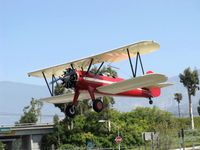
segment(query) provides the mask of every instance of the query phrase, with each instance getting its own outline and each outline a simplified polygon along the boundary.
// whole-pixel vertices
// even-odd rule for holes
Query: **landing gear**
[[[97,99],[93,100],[93,109],[97,112],[101,112],[103,108],[103,103],[100,99]]]
[[[152,105],[153,103],[153,101],[150,97],[149,99],[149,104]]]
[[[71,118],[73,118],[76,114],[76,112],[75,105],[71,104],[68,104],[66,108],[65,109],[65,115]]]

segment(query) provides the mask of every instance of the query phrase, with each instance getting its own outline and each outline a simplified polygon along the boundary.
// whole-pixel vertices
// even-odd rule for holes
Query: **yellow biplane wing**
[[[47,68],[28,73],[29,76],[42,77],[43,77],[43,73],[45,74],[46,78],[51,78],[53,74],[55,77],[58,76],[62,75],[64,70],[65,71],[68,68],[72,66],[77,69],[86,69],[88,66],[104,62],[111,63],[112,63],[128,59],[127,50],[128,48],[130,55],[130,57],[134,57],[138,55],[137,54],[139,51],[140,55],[150,53],[148,52],[152,52],[160,48],[160,45],[157,43],[153,41],[142,41],[140,42],[139,42],[132,44],[119,48],[112,50],[99,54],[81,59],[74,61],[73,61],[59,65]]]

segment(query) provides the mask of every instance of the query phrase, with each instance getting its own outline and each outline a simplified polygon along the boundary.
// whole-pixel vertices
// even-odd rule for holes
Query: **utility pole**
[[[120,150],[120,144],[121,142],[117,142],[117,140],[116,140],[117,138],[122,138],[120,137],[119,126],[118,126],[109,120],[99,120],[98,122],[103,123],[105,122],[106,123],[107,122],[108,123],[108,130],[111,131],[111,124],[117,128],[117,138],[115,140],[116,140],[116,142],[118,143],[118,150]],[[122,139],[121,140],[122,140]]]

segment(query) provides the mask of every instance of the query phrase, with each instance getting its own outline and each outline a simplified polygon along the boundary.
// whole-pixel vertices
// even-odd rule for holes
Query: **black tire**
[[[151,100],[149,100],[149,104],[152,105],[153,103],[153,101]]]
[[[103,107],[103,102],[99,99],[95,99],[97,100],[93,100],[93,108],[97,113],[98,111],[98,113],[102,111]]]
[[[74,105],[72,104],[68,104],[65,110],[65,115],[71,118],[73,118],[76,114],[76,110]]]

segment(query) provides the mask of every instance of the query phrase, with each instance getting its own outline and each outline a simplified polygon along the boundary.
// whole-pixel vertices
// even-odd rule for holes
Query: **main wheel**
[[[71,118],[73,118],[76,114],[76,110],[74,105],[72,104],[68,104],[65,110],[65,115]]]
[[[103,102],[99,99],[95,99],[97,100],[93,100],[93,109],[97,112],[101,112],[103,108]]]

